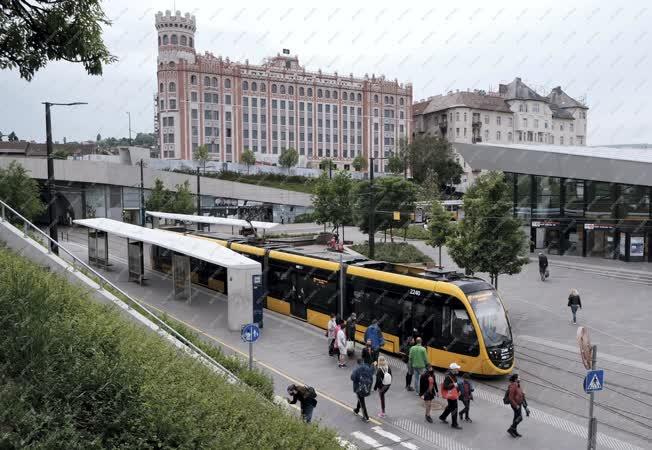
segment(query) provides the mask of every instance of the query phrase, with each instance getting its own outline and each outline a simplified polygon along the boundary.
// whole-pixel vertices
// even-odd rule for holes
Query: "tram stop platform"
[[[518,428],[523,437],[515,439],[506,433],[512,419],[512,410],[501,401],[507,380],[498,384],[481,379],[472,379],[475,389],[470,415],[474,423],[460,422],[463,430],[456,430],[438,421],[437,417],[443,409],[444,402],[438,398],[433,403],[433,424],[425,422],[423,403],[415,394],[405,390],[405,364],[396,357],[388,357],[393,374],[392,386],[386,396],[386,418],[379,418],[380,406],[378,396],[373,393],[366,401],[372,421],[365,423],[351,411],[356,401],[349,375],[357,362],[350,360],[347,368],[338,368],[335,358],[328,356],[324,331],[302,321],[264,310],[265,325],[260,338],[254,345],[255,365],[273,376],[277,396],[285,397],[287,384],[300,383],[313,386],[318,394],[318,404],[314,412],[313,421],[335,429],[340,437],[342,446],[349,449],[484,449],[552,449],[556,450],[585,448],[587,440],[587,419],[530,402],[531,416],[524,419]],[[117,250],[126,246],[121,238],[112,237],[115,247],[110,256],[112,267],[105,275],[123,289],[156,310],[163,312],[191,327],[206,340],[223,348],[226,353],[247,355],[248,345],[241,340],[239,332],[228,331],[226,297],[193,284],[190,299],[185,301],[175,300],[169,277],[146,267],[147,286],[129,282],[127,255]],[[635,443],[614,430],[598,427],[598,449],[643,449],[641,441]],[[64,245],[80,257],[87,258],[88,251],[82,238]],[[437,372],[438,384],[443,380],[443,372]],[[360,354],[362,346],[358,342],[356,355]],[[527,380],[522,384],[527,395]],[[549,395],[562,395],[551,391]]]

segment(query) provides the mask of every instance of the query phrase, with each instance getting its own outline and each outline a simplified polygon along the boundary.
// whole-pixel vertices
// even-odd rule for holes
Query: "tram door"
[[[291,310],[291,314],[296,317],[307,321],[307,303],[308,299],[306,295],[307,290],[305,285],[307,279],[295,270],[292,270],[290,277],[290,282],[291,290],[290,294]]]

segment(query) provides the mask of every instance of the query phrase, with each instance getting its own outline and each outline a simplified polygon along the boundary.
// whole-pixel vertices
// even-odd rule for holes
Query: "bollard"
[[[24,221],[23,226],[24,237],[28,237],[28,226],[26,221]]]

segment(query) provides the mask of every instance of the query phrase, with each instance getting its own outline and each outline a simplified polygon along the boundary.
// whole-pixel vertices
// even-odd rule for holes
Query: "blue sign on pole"
[[[241,337],[243,341],[251,343],[257,341],[260,336],[260,328],[255,324],[248,324],[243,326],[241,332]]]
[[[584,380],[584,389],[586,393],[602,391],[604,387],[604,369],[589,370]]]

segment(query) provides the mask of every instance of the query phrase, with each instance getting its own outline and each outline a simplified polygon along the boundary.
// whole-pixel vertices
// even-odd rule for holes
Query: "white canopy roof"
[[[208,216],[191,215],[160,212],[146,211],[146,214],[156,218],[175,220],[192,222],[197,223],[213,224],[220,225],[230,226],[249,227],[250,225],[246,220],[227,218]],[[279,225],[278,223],[266,222],[252,221],[251,226],[257,229],[270,229]]]
[[[76,224],[109,233],[126,238],[159,246],[182,254],[227,268],[243,269],[260,268],[260,263],[246,257],[218,244],[199,239],[174,232],[157,229],[152,229],[105,218],[73,220]]]

